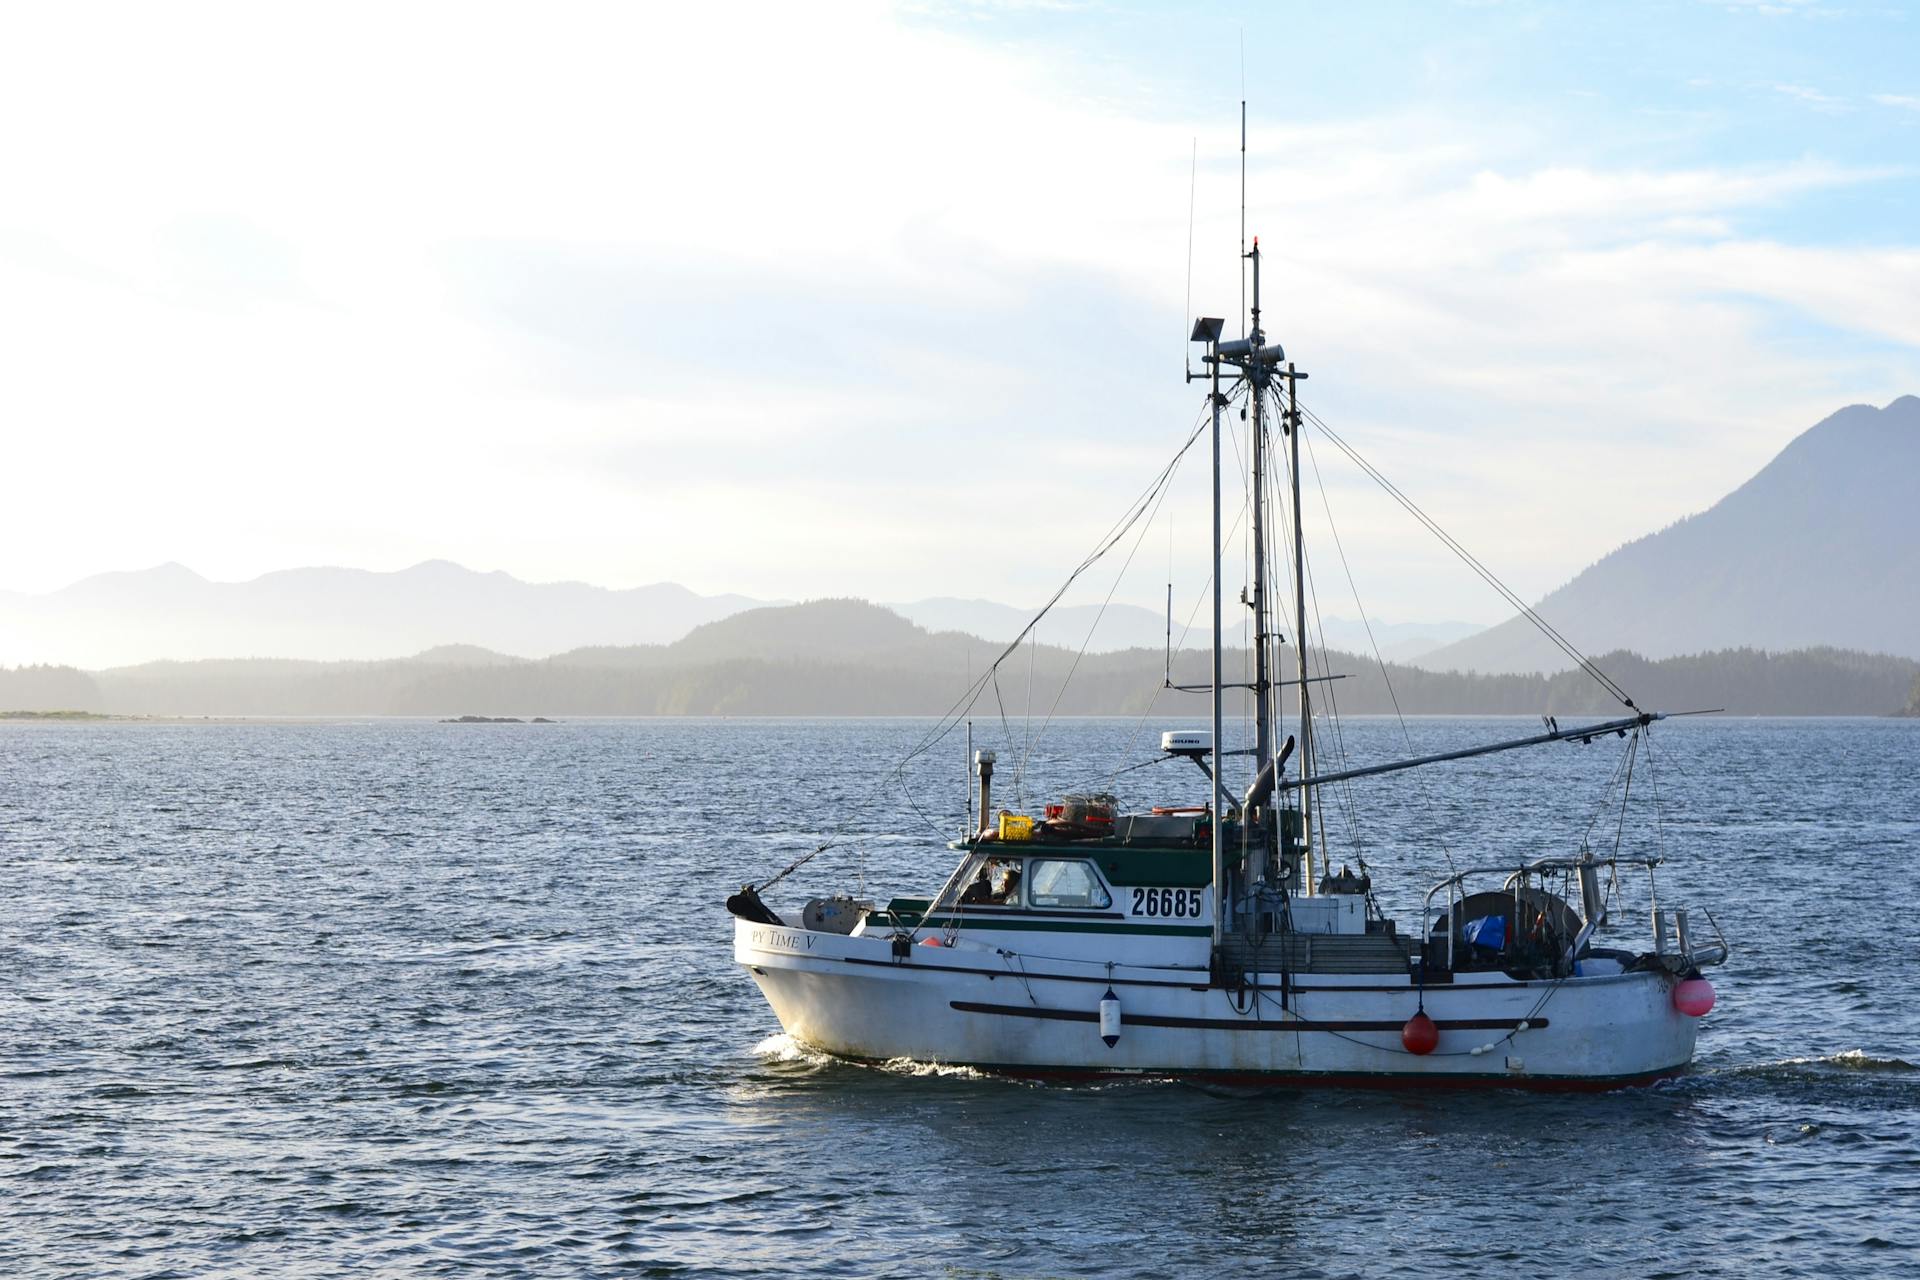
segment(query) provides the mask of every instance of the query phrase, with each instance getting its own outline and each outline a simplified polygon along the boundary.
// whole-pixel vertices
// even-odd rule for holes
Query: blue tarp
[[[1504,945],[1506,929],[1506,916],[1488,916],[1469,921],[1463,926],[1462,935],[1465,941],[1472,945],[1500,951]]]

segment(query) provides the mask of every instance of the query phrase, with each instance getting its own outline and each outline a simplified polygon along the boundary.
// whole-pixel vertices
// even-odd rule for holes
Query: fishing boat
[[[1193,763],[1192,788],[1142,812],[1124,812],[1110,794],[1069,794],[1035,815],[994,808],[994,751],[972,752],[965,835],[949,842],[953,871],[932,893],[876,903],[843,892],[817,895],[783,915],[762,895],[835,843],[830,839],[773,877],[730,897],[736,955],[793,1041],[851,1060],[931,1062],[1034,1078],[1161,1077],[1242,1086],[1478,1087],[1596,1089],[1646,1084],[1686,1069],[1715,992],[1701,971],[1728,957],[1719,929],[1675,904],[1651,905],[1645,926],[1630,926],[1615,903],[1624,876],[1652,877],[1660,859],[1579,845],[1529,860],[1472,859],[1426,889],[1412,927],[1383,914],[1370,867],[1332,871],[1335,836],[1320,814],[1320,797],[1335,784],[1499,752],[1616,739],[1629,758],[1664,715],[1641,708],[1532,610],[1519,606],[1622,703],[1622,715],[1566,727],[1546,716],[1541,733],[1410,758],[1356,765],[1318,747],[1320,686],[1338,677],[1310,667],[1300,479],[1300,436],[1317,418],[1299,406],[1300,371],[1261,329],[1259,240],[1243,256],[1253,284],[1245,336],[1223,341],[1224,321],[1202,317],[1192,328],[1207,402],[1191,441],[1212,425],[1212,655],[1210,728],[1165,733],[1161,752]],[[1236,403],[1250,411],[1251,681],[1222,680],[1221,417]],[[1292,679],[1275,675],[1284,640],[1269,601],[1269,542],[1291,545]],[[1290,530],[1269,538],[1268,470],[1275,447],[1289,449]],[[1223,752],[1223,708],[1230,697],[1252,701],[1251,745]],[[1299,716],[1282,742],[1285,688]],[[957,726],[963,706],[937,724],[930,742]],[[1227,759],[1245,769],[1246,785],[1228,786]]]

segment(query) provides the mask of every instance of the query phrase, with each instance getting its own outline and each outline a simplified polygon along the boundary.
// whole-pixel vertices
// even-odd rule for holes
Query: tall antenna
[[[1190,195],[1185,316],[1183,320],[1183,335],[1191,329],[1191,294],[1195,213],[1195,199],[1197,188],[1197,134],[1192,141],[1192,155],[1190,165]],[[1192,381],[1190,356],[1192,343],[1183,340],[1182,348],[1186,359],[1187,381]]]
[[[1242,258],[1240,312],[1243,323],[1243,337],[1246,333],[1246,269],[1245,265],[1246,245],[1246,141],[1247,134],[1246,118],[1246,99],[1241,99],[1240,180],[1240,226],[1239,249]],[[1242,74],[1244,83],[1244,46],[1242,52]]]

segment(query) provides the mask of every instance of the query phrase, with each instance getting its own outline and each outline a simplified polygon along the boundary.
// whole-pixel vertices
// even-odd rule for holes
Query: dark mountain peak
[[[861,599],[837,598],[750,609],[698,627],[669,648],[711,660],[750,658],[776,660],[803,657],[851,657],[901,651],[927,643],[930,633],[890,610]]]
[[[1880,409],[1865,403],[1846,406],[1797,436],[1751,478],[1706,510],[1616,549],[1539,602],[1539,613],[1588,653],[1619,646],[1650,658],[1746,647],[1783,651],[1822,645],[1920,657],[1920,559],[1906,553],[1920,538],[1920,507],[1912,499],[1912,477],[1920,471],[1920,397],[1902,396]],[[1569,664],[1523,620],[1517,619],[1419,659],[1426,667],[1494,672],[1564,669]]]
[[[1803,508],[1844,500],[1859,485],[1897,497],[1903,506],[1912,471],[1903,468],[1920,456],[1920,398],[1905,396],[1880,409],[1864,403],[1845,407],[1796,437],[1754,477],[1716,504],[1716,508],[1751,500],[1788,503]]]
[[[1838,410],[1796,437],[1794,443],[1813,438],[1844,436],[1857,433],[1904,433],[1920,425],[1920,397],[1904,394],[1881,407],[1866,403],[1852,404]]]

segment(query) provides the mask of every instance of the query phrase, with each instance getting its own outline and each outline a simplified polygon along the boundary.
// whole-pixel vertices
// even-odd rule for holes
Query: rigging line
[[[1467,549],[1449,534],[1320,418],[1309,410],[1301,409],[1302,413],[1312,421],[1369,476],[1523,616],[1612,696],[1631,709],[1638,709],[1629,695],[1530,606],[1509,588]]]
[[[1132,753],[1138,740],[1141,728],[1154,711],[1161,693],[1165,692],[1165,685],[1152,690],[1144,708],[1124,739],[1113,768],[1105,775],[1104,788],[1111,793],[1118,777],[1141,766],[1126,766],[1121,763]],[[1159,763],[1158,758],[1147,763]],[[1167,756],[1160,759],[1171,759],[1176,757]]]
[[[1002,663],[1013,654],[1046,614],[1064,595],[1074,582],[1118,544],[1129,529],[1143,517],[1159,493],[1163,492],[1181,459],[1199,437],[1207,423],[1207,414],[1203,411],[1190,434],[1168,464],[1089,555],[1075,569],[1015,638],[999,654],[982,677],[895,767],[901,770],[915,758],[929,750],[953,728],[977,700]]]
[[[1075,791],[1090,791],[1101,785],[1105,785],[1110,791],[1119,776],[1178,759],[1178,756],[1164,755],[1115,769],[1104,775],[1088,775],[1073,784],[1071,789]]]
[[[1296,587],[1310,602],[1309,610],[1319,641],[1310,656],[1309,666],[1323,676],[1332,675],[1322,615],[1317,596],[1317,582],[1312,571],[1311,559],[1301,549],[1299,559],[1306,581]],[[1358,807],[1350,780],[1344,780],[1340,788],[1332,793],[1357,858],[1365,869],[1364,845],[1360,835],[1357,814]],[[1344,739],[1344,725],[1338,713],[1337,695],[1332,682],[1328,680],[1321,716],[1330,728],[1334,758],[1344,768],[1350,759]],[[1328,823],[1323,822],[1317,827],[1322,858],[1330,865],[1330,853],[1327,838]],[[1296,479],[1290,451],[1282,451],[1289,492],[1293,491]],[[1302,429],[1295,423],[1295,431]]]
[[[997,662],[973,681],[922,740],[887,773],[877,777],[863,798],[855,802],[822,843],[794,860],[774,875],[759,883],[757,889],[766,889],[782,880],[823,853],[837,846],[850,827],[872,809],[887,785],[897,777],[903,777],[906,766],[937,743],[969,713],[997,671]]]
[[[1108,784],[1110,789],[1113,778],[1128,770],[1121,767],[1127,758],[1135,752],[1142,728],[1155,709],[1159,698],[1171,682],[1171,662],[1170,657],[1164,684],[1152,690],[1146,705],[1122,742],[1115,756],[1113,769],[1108,775]],[[1187,633],[1191,628],[1193,618],[1211,585],[1213,575],[1209,574],[1203,586],[1201,598],[1190,612],[1182,637],[1182,648]]]
[[[1358,591],[1342,541],[1338,533],[1324,481],[1310,438],[1302,435],[1326,514],[1329,531],[1335,546],[1353,598],[1381,674],[1407,747],[1412,750],[1411,737],[1389,673]]]
[[[1303,555],[1302,561],[1306,571],[1312,614],[1319,641],[1312,657],[1321,676],[1332,675],[1324,631],[1323,614],[1318,602],[1317,581],[1312,570],[1311,558]],[[1329,680],[1325,691],[1323,716],[1331,731],[1336,759],[1344,769],[1350,760],[1344,737],[1344,723],[1338,711],[1337,693]],[[1357,815],[1358,805],[1352,789],[1352,779],[1346,779],[1336,793],[1357,859],[1365,865]],[[1320,825],[1321,853],[1330,869],[1330,851],[1327,842],[1327,823]]]
[[[1360,804],[1351,779],[1342,779],[1335,794],[1354,849],[1354,855],[1364,873],[1368,868],[1359,818]],[[1345,721],[1338,708],[1338,693],[1329,680],[1323,715],[1331,731],[1335,757],[1344,768],[1352,758],[1345,740]],[[1313,576],[1310,557],[1302,557],[1307,569],[1316,625],[1320,640],[1315,659],[1321,676],[1331,676],[1330,647],[1325,640],[1324,625],[1317,598],[1317,579]],[[1325,823],[1321,831],[1323,856],[1327,855]]]
[[[1588,825],[1581,838],[1581,845],[1583,849],[1589,846],[1592,834],[1599,820],[1609,808],[1611,796],[1618,782],[1627,757],[1624,749],[1617,758],[1611,771],[1603,784]]]
[[[1213,584],[1214,574],[1211,570],[1206,577],[1184,623],[1179,640],[1172,647],[1173,652],[1184,652],[1199,612],[1208,599]],[[1159,695],[1166,691],[1163,687],[1155,691],[1115,757],[1116,766],[1122,763],[1134,753],[1141,729],[1157,702]],[[1244,502],[1223,538],[1223,545],[1236,537],[1246,520],[1248,509]]]
[[[1649,786],[1653,794],[1653,824],[1657,856],[1664,858],[1663,806],[1658,786],[1653,735],[1647,730],[1645,744]]]
[[[984,690],[989,676],[1018,649],[1041,620],[1081,576],[1119,543],[1166,485],[1181,459],[1203,432],[1207,424],[1207,413],[1202,411],[1191,432],[1170,461],[1102,538],[1093,551],[1079,563],[1062,584],[992,662],[983,676],[949,710],[923,740],[900,761],[897,769],[927,751],[951,730],[952,725],[944,723],[958,710],[964,715],[963,703],[968,709]]]
[[[1186,641],[1192,630],[1201,607],[1205,604],[1212,587],[1214,574],[1210,572],[1204,581],[1200,592],[1183,627],[1181,636],[1174,646],[1174,652],[1183,652],[1186,647]],[[1223,545],[1237,536],[1245,523],[1248,512],[1247,506],[1243,504],[1242,508],[1237,512],[1233,523],[1223,538]]]
[[[1312,419],[1365,473],[1390,494],[1452,552],[1471,568],[1566,654],[1597,680],[1611,694],[1632,706],[1624,692],[1513,592],[1461,544],[1442,528],[1397,487],[1315,414],[1303,409],[1303,414]]]
[[[1636,730],[1629,745],[1625,780],[1623,785],[1619,817],[1614,848],[1614,859],[1618,859],[1620,849],[1624,833],[1624,825],[1630,799],[1634,762],[1640,739],[1640,730]]]
[[[1629,695],[1502,581],[1381,473],[1363,458],[1317,416],[1309,414],[1334,443],[1338,446],[1472,570],[1493,588],[1544,636],[1558,647],[1607,692],[1632,710],[1637,708]]]
[[[914,797],[913,790],[903,773],[889,774],[889,779],[898,782],[901,794],[915,814],[927,827],[944,840],[951,837],[950,829],[939,826],[928,816]],[[864,883],[864,858],[863,856],[861,874]]]
[[[1124,740],[1115,757],[1115,768],[1110,778],[1125,770],[1119,767],[1136,751],[1141,731],[1157,704],[1159,696],[1167,690],[1164,685],[1153,690],[1147,704]],[[1209,572],[1183,626],[1179,642],[1171,647],[1173,652],[1184,652],[1187,638],[1190,634],[1199,611],[1206,602],[1213,583],[1213,573]],[[1228,540],[1237,535],[1247,512],[1243,506],[1226,536]]]
[[[1301,431],[1326,515],[1328,529],[1335,546],[1354,601],[1395,714],[1404,741],[1409,751],[1413,750],[1410,732],[1387,666],[1379,648],[1340,537],[1324,482],[1324,475],[1317,463],[1317,455],[1301,424],[1295,424],[1295,430]],[[1350,818],[1355,808],[1355,800],[1351,791],[1352,780],[1348,779],[1342,787]],[[1356,824],[1353,835],[1357,855],[1365,872],[1365,859]],[[1422,794],[1429,817],[1435,817],[1431,795]],[[1345,755],[1344,736],[1336,726],[1336,738],[1340,752]]]
[[[1111,602],[1139,550],[1159,508],[1171,486],[1162,487],[1154,508],[1140,526],[1140,531],[1112,583],[1096,614],[1041,726],[1039,736],[1044,736]],[[1031,740],[1016,772],[1016,786],[1027,765],[1033,747],[1039,741],[1037,737]]]
[[[1010,755],[1014,752],[1015,746],[1005,710],[1002,692],[998,683],[996,671],[992,684],[1003,732],[1007,739],[1007,749]],[[982,814],[983,824],[986,815]]]
[[[1012,654],[1072,585],[1084,572],[1109,552],[1140,517],[1152,499],[1166,484],[1183,456],[1201,436],[1210,419],[1210,407],[1199,414],[1189,435],[1172,458],[1137,500],[1077,567],[978,679],[970,685],[913,748],[906,753],[888,773],[875,780],[866,797],[849,810],[823,843],[759,884],[758,889],[771,887],[837,844],[851,824],[870,809],[893,778],[903,775],[906,767],[945,738],[974,706],[1006,657]]]
[[[1016,799],[1023,811],[1029,808],[1025,797],[1022,783],[1026,763],[1031,753],[1033,740],[1032,706],[1037,660],[1037,632],[1029,641],[1029,676],[1026,695],[1026,707],[1023,728],[1024,741],[1019,765],[1015,770],[1013,783]]]

